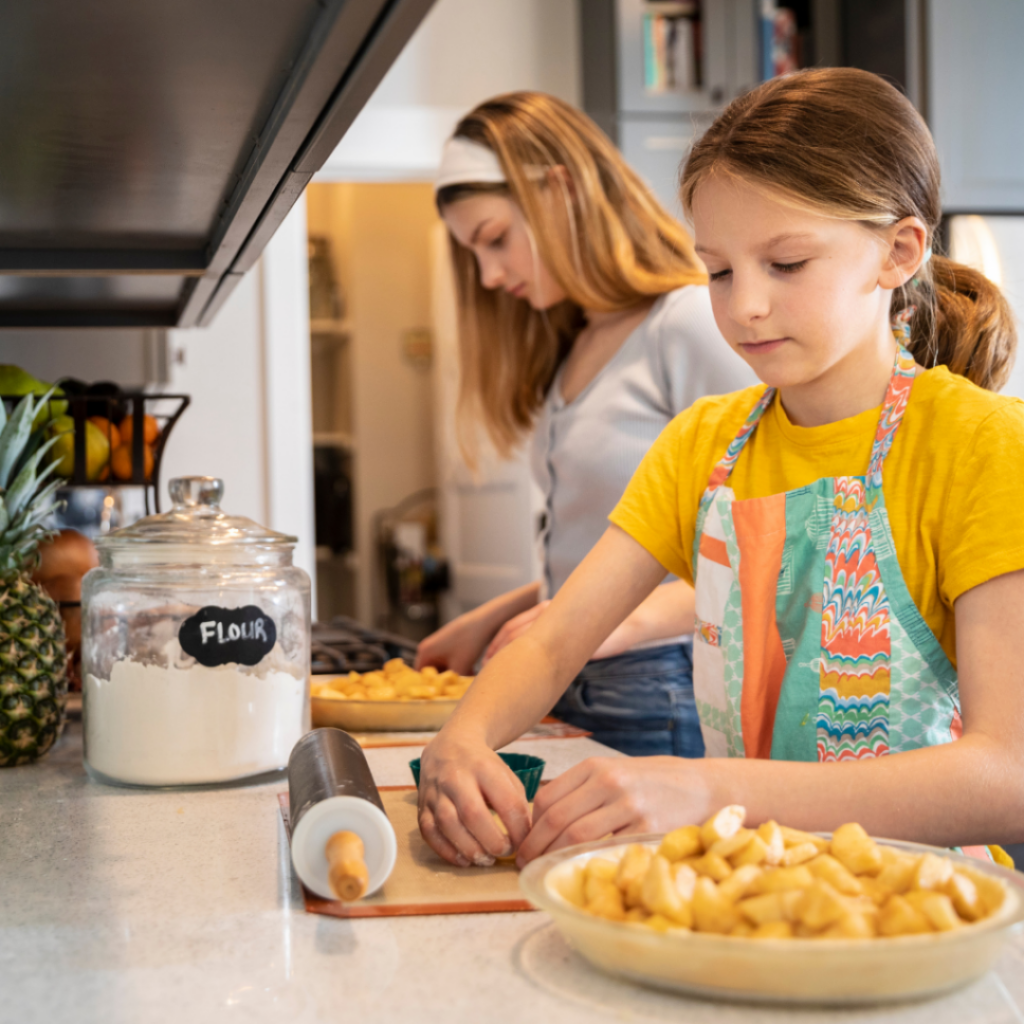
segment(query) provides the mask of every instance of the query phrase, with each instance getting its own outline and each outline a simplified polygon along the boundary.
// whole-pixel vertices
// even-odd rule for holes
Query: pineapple
[[[38,544],[49,535],[42,522],[55,506],[53,495],[60,481],[46,482],[56,464],[52,459],[42,472],[36,472],[57,439],[44,440],[43,429],[32,431],[40,407],[50,398],[50,393],[36,401],[28,394],[9,417],[0,401],[0,767],[30,763],[46,754],[62,732],[67,691],[66,656],[63,625],[57,605],[28,574],[37,557]]]

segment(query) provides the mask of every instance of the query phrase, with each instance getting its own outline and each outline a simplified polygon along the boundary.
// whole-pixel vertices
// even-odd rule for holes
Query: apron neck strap
[[[712,471],[704,496],[706,500],[716,489],[727,481],[740,454],[754,432],[761,418],[775,396],[776,388],[768,386],[749,414],[740,430],[730,444],[725,455]]]
[[[882,482],[882,467],[905,412],[916,371],[915,359],[904,346],[910,342],[910,321],[916,307],[909,306],[894,316],[892,329],[898,343],[894,366],[882,407],[867,473],[867,485],[869,505],[872,492],[880,491]],[[762,417],[774,398],[777,389],[769,387],[763,393],[728,448],[724,456],[712,471],[704,497],[706,501],[713,492],[727,481],[741,452],[755,431]]]
[[[910,321],[916,307],[909,306],[895,316],[892,328],[898,344],[895,362],[881,410],[866,477],[868,508],[872,507],[882,485],[882,469],[906,410],[916,372],[916,361],[905,346],[910,342]]]

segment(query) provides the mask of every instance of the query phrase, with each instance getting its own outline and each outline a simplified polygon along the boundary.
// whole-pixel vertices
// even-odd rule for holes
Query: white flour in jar
[[[176,639],[165,646],[166,664],[146,664],[128,658],[114,663],[109,680],[85,675],[83,710],[86,760],[89,766],[112,780],[139,785],[189,785],[228,781],[285,767],[293,746],[308,729],[307,675],[283,660],[279,644],[255,667],[230,664],[207,668],[183,653]]]

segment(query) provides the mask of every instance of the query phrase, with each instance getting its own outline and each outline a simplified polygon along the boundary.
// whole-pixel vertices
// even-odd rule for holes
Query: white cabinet
[[[926,112],[939,152],[943,181],[943,204],[945,212],[1024,212],[1024,48],[1024,4],[1019,0],[930,0],[926,20],[929,86]]]

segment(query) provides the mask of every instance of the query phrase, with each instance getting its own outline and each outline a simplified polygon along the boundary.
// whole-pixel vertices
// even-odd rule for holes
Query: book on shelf
[[[700,9],[697,3],[657,1],[645,3],[643,17],[644,84],[647,92],[653,94],[691,91],[701,88],[701,60]]]
[[[760,63],[762,80],[766,81],[774,77],[791,73],[800,67],[799,36],[796,15],[793,9],[778,4],[776,0],[760,0]]]

